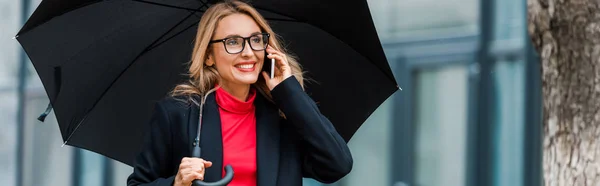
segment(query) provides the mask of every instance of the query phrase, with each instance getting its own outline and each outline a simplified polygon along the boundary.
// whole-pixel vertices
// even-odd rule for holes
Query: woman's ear
[[[205,59],[205,65],[211,67],[209,66],[213,66],[215,62],[214,61],[214,57],[211,57],[211,54],[209,50],[207,53],[206,61]]]

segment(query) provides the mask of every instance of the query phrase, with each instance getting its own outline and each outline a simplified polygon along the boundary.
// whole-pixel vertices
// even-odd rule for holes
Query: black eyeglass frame
[[[231,37],[223,38],[224,39],[211,40],[209,43],[211,44],[219,42],[222,42],[225,49],[227,53],[232,54],[237,54],[242,52],[245,48],[245,44],[248,43],[251,49],[255,51],[259,51],[266,50],[267,46],[268,48],[270,35],[269,33],[257,33],[259,34],[254,34],[248,37],[235,36]],[[239,52],[233,53],[228,50],[226,44],[226,40],[231,39],[233,38],[242,38],[243,40],[241,49]],[[253,48],[252,46],[253,45],[248,42],[250,42],[250,38],[257,36],[258,35],[263,35],[263,41],[266,37],[266,42],[264,48],[265,49],[260,49],[258,50]]]

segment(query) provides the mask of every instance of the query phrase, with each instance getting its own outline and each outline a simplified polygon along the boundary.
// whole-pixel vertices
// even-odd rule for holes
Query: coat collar
[[[257,147],[257,185],[266,186],[275,186],[277,181],[279,169],[280,143],[280,119],[276,106],[267,101],[261,94],[257,93],[254,103],[256,107]],[[219,180],[225,175],[222,175],[223,169],[223,147],[221,123],[219,112],[214,93],[208,95],[203,112],[203,120],[201,128],[200,144],[202,150],[201,158],[212,162],[213,164],[211,168],[206,169],[205,177],[205,181],[210,182],[214,182]],[[190,109],[188,124],[189,128],[188,134],[190,138],[189,140],[193,142],[198,128],[199,114],[199,107],[195,106]],[[190,153],[193,147],[190,146]]]

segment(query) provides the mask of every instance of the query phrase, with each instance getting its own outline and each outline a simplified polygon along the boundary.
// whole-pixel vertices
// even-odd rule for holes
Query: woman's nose
[[[246,42],[245,45],[245,46],[242,51],[242,55],[245,56],[250,56],[254,54],[249,41],[245,40],[244,42]]]

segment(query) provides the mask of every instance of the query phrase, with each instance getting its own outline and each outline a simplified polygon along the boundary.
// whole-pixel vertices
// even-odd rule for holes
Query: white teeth
[[[238,68],[246,69],[250,69],[254,67],[254,64],[244,64],[242,65],[237,65]]]

